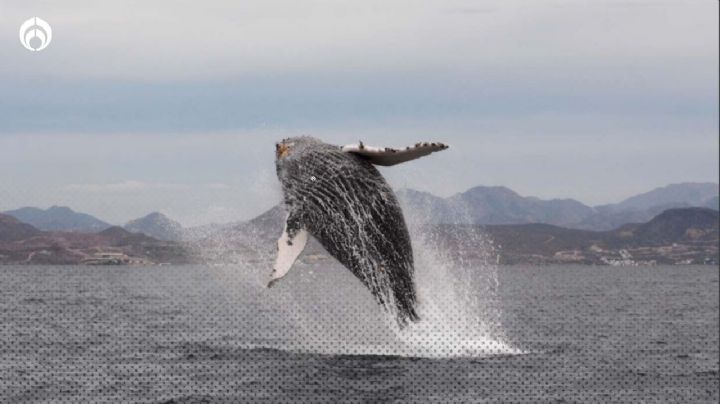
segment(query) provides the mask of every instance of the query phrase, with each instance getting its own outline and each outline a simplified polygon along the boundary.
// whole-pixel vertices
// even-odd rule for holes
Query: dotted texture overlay
[[[95,267],[5,266],[0,268],[2,288],[0,340],[1,344],[0,393],[3,402],[556,402],[718,402],[718,268],[701,266],[634,268],[592,267],[495,267],[495,284],[489,289],[468,279],[449,288],[437,279],[420,287],[422,322],[400,331],[348,271],[336,265],[300,265],[277,288],[264,289],[267,272],[243,266]],[[462,294],[475,289],[494,298],[474,300]],[[453,295],[447,302],[432,294],[433,286]],[[473,313],[464,312],[463,304],[472,306]]]

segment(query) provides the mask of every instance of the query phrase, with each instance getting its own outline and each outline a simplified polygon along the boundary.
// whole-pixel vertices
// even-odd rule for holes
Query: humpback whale
[[[276,144],[276,171],[282,187],[287,216],[283,232],[277,243],[278,252],[268,288],[272,286],[288,272],[311,236],[318,240],[327,252],[352,272],[370,291],[378,303],[387,310],[394,312],[400,327],[419,319],[415,309],[416,293],[413,281],[413,255],[411,241],[401,209],[392,190],[374,165],[390,166],[418,158],[449,147],[441,143],[420,143],[401,149],[367,146],[362,143],[340,146],[328,144],[311,137],[304,136],[285,139]]]

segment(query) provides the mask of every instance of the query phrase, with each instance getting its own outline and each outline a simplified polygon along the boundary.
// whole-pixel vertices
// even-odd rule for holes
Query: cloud
[[[187,186],[181,184],[151,183],[131,180],[121,181],[123,182],[100,184],[71,184],[66,186],[66,189],[70,191],[95,192],[102,193],[114,193],[135,192],[147,190],[180,190],[187,189]]]
[[[310,0],[215,1],[213,7],[201,7],[197,3],[160,0],[149,2],[99,2],[87,0],[70,0],[55,4],[48,2],[32,10],[51,23],[57,34],[53,44],[38,58],[17,44],[17,37],[0,37],[0,46],[10,49],[0,66],[0,73],[23,76],[39,74],[78,79],[105,79],[173,82],[179,80],[201,81],[266,77],[313,72],[324,74],[405,73],[416,71],[442,71],[451,72],[517,69],[536,69],[551,68],[566,72],[580,69],[636,66],[642,68],[712,62],[717,46],[717,2],[676,2],[658,7],[623,7],[624,2],[567,1],[554,3],[521,1],[363,0],[337,2]],[[26,1],[14,0],[3,2],[2,32],[14,32],[30,11]]]
[[[52,24],[57,33],[52,45],[42,52],[31,53],[19,45],[16,35],[0,36],[0,49],[7,49],[0,65],[0,134],[41,132],[60,133],[166,133],[250,130],[269,127],[292,131],[355,125],[399,126],[414,122],[464,122],[498,116],[515,121],[534,114],[554,112],[563,117],[596,112],[598,122],[624,115],[641,116],[638,120],[659,122],[669,115],[686,117],[687,122],[716,122],[718,75],[718,2],[677,2],[650,7],[625,6],[625,2],[559,1],[552,2],[494,1],[302,1],[216,1],[213,7],[201,7],[191,2],[98,2],[86,0],[70,0],[31,8]],[[30,10],[26,1],[4,1],[0,32],[15,32]]]
[[[232,188],[228,185],[223,183],[212,183],[208,184],[204,184],[203,187],[213,190],[228,190]]]
[[[443,11],[452,14],[463,14],[468,15],[493,13],[499,10],[497,8],[485,7],[486,8],[480,7],[458,7],[454,8],[448,8]]]
[[[114,183],[92,184],[70,184],[64,187],[67,191],[98,193],[129,193],[145,191],[188,191],[194,189],[223,190],[228,190],[232,188],[228,185],[223,183],[191,184],[165,183],[157,183],[132,180],[127,180]]]
[[[166,211],[186,223],[249,218],[281,200],[274,169],[274,140],[307,132],[335,145],[363,140],[370,144],[401,146],[425,139],[446,141],[454,147],[444,154],[384,171],[393,183],[448,195],[478,184],[507,185],[522,193],[546,197],[569,196],[591,203],[604,203],[669,182],[717,181],[718,145],[718,2],[688,2],[555,0],[539,2],[503,0],[351,0],[342,2],[281,0],[216,1],[208,8],[196,2],[160,0],[34,2],[5,0],[0,21],[0,47],[3,57],[0,67],[0,203],[8,209],[24,205],[64,203],[120,223],[155,210]],[[31,14],[47,19],[56,33],[52,45],[41,52],[28,52],[18,43],[17,28]]]

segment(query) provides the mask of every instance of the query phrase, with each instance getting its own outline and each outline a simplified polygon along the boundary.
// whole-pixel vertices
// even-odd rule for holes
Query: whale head
[[[325,143],[318,139],[308,136],[301,136],[297,137],[286,138],[275,144],[276,161],[280,161],[290,157],[297,156],[307,149],[319,146],[320,145],[324,145]]]
[[[276,166],[276,170],[279,178],[283,181],[284,174],[289,170],[293,171],[303,168],[304,164],[298,164],[299,161],[310,152],[327,147],[333,147],[318,139],[308,136],[300,136],[296,137],[286,138],[275,144]]]

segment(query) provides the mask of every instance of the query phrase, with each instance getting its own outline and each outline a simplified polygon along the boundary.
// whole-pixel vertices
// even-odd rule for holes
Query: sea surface
[[[265,288],[270,270],[263,265],[107,267],[59,266],[0,266],[0,401],[7,402],[464,402],[652,402],[713,403],[718,401],[718,266],[609,267],[551,266],[546,267],[465,265],[462,270],[424,263],[418,275],[421,323],[400,330],[349,271],[333,263],[299,265],[273,289]]]

